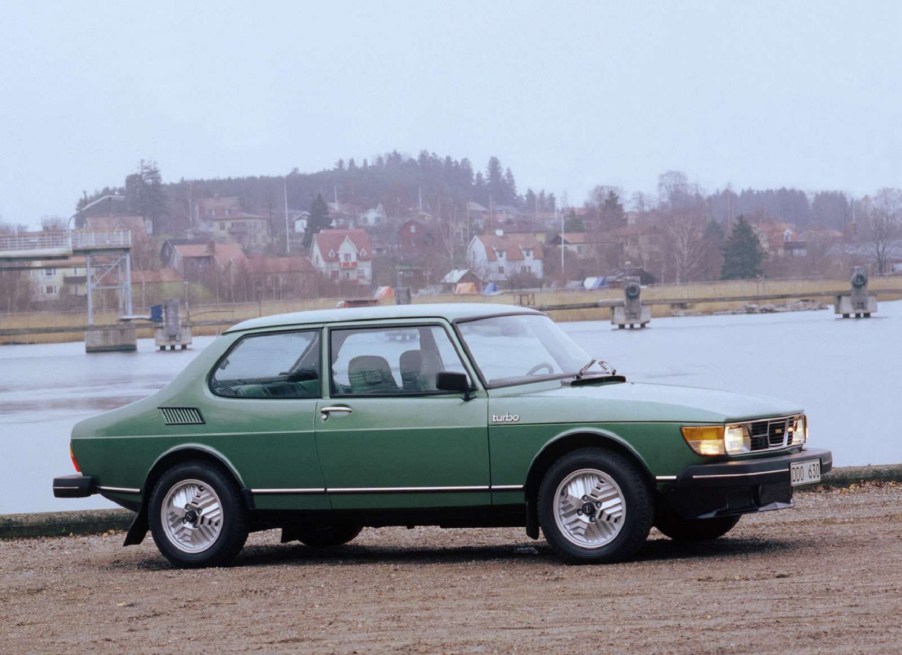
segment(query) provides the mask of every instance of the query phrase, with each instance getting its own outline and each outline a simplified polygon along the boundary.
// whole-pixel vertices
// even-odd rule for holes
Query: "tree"
[[[625,226],[626,220],[624,209],[617,192],[613,189],[609,189],[600,207],[600,216],[603,229],[608,229]]]
[[[145,220],[150,221],[154,233],[158,234],[164,231],[163,218],[168,216],[166,198],[163,191],[161,174],[157,162],[141,160],[138,173],[127,176],[125,182],[125,190],[126,202],[129,210],[132,214],[142,216]]]
[[[569,233],[578,232],[585,232],[586,230],[585,223],[582,217],[577,216],[574,210],[571,210],[565,218],[564,231]]]
[[[724,261],[721,271],[721,279],[747,279],[756,277],[761,275],[763,271],[762,267],[764,255],[759,239],[744,216],[740,215],[732,231],[723,248]]]
[[[683,283],[696,279],[703,267],[709,243],[703,238],[707,221],[703,214],[694,212],[670,212],[662,215],[661,220],[662,231],[667,245],[666,251],[669,256],[673,278],[676,283]]]
[[[874,199],[869,203],[864,203],[867,208],[864,235],[865,239],[870,243],[873,252],[878,274],[887,273],[888,253],[894,242],[902,237],[902,190],[890,188],[883,188],[876,193]]]
[[[311,245],[315,234],[326,228],[330,227],[331,223],[328,213],[328,207],[321,194],[317,194],[311,203],[309,212],[310,212],[303,241],[303,247],[308,249]]]

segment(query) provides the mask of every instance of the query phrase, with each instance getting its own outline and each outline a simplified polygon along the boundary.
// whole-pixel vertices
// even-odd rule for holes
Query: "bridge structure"
[[[59,267],[62,263],[75,257],[85,256],[85,278],[87,301],[87,323],[89,327],[94,325],[94,292],[111,288],[117,291],[120,316],[127,317],[133,315],[131,288],[131,233],[127,231],[104,232],[85,230],[70,230],[65,232],[34,232],[0,235],[0,270],[35,270]]]

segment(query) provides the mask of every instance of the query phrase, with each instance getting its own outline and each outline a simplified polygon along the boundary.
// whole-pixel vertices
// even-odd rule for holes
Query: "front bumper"
[[[790,481],[790,464],[819,459],[822,475],[832,470],[832,452],[821,449],[808,449],[796,453],[767,458],[736,460],[719,463],[689,466],[675,480],[666,482],[659,488],[662,500],[685,519],[709,518],[785,508],[792,505],[793,488]]]
[[[96,488],[92,477],[79,474],[74,474],[63,476],[55,477],[53,481],[53,489],[54,497],[61,498],[81,498],[89,496],[99,492]]]

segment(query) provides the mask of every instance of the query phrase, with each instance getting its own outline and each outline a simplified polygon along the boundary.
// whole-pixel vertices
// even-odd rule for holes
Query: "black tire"
[[[655,519],[655,527],[666,536],[675,541],[682,542],[697,542],[717,539],[730,531],[740,521],[741,515],[728,516],[705,519],[684,519],[668,508],[658,508]]]
[[[243,547],[248,535],[247,511],[238,487],[231,475],[220,467],[203,462],[187,462],[176,465],[164,472],[154,487],[149,504],[149,519],[152,536],[160,552],[176,567],[194,568],[226,565],[234,559]],[[169,508],[164,519],[164,505]]]
[[[309,547],[318,548],[327,548],[340,546],[349,543],[361,533],[363,527],[352,525],[337,525],[320,527],[307,526],[294,528],[292,532],[292,537]]]
[[[630,459],[618,453],[600,448],[585,448],[568,453],[553,463],[546,473],[538,490],[538,515],[545,538],[554,551],[567,560],[576,563],[607,563],[625,560],[634,555],[645,542],[653,521],[653,503],[651,493],[642,472]]]

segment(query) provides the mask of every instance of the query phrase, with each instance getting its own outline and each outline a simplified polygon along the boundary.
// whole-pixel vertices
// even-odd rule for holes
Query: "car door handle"
[[[352,408],[348,406],[342,405],[335,406],[325,406],[320,409],[322,421],[326,421],[332,413],[341,414],[349,414],[352,412]]]

